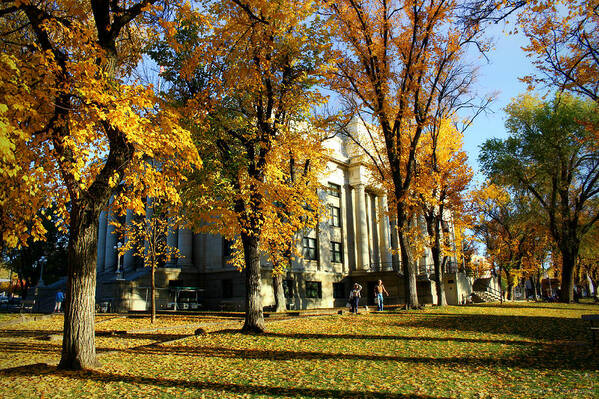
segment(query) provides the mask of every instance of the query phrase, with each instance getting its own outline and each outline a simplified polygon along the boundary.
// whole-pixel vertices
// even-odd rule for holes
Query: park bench
[[[595,348],[596,342],[596,335],[599,330],[599,326],[595,326],[595,322],[599,322],[599,314],[590,314],[586,315],[581,315],[582,320],[587,321],[590,323],[589,331],[590,330],[592,334],[592,339],[593,349]]]
[[[35,305],[35,299],[31,299],[33,300],[22,300],[21,303],[20,312],[27,312],[31,313],[32,312]]]

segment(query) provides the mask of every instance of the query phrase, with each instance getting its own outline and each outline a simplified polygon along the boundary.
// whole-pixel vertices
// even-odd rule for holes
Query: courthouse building
[[[371,177],[366,158],[344,135],[329,139],[326,145],[332,150],[328,160],[327,169],[321,180],[324,190],[319,194],[329,209],[329,214],[313,231],[305,232],[301,238],[303,257],[295,260],[291,269],[285,272],[284,288],[288,309],[328,308],[345,305],[351,287],[355,281],[364,287],[361,305],[372,304],[374,297],[374,285],[381,278],[390,294],[386,304],[404,303],[404,278],[401,272],[399,256],[393,254],[398,242],[393,223],[386,214],[387,198]],[[184,227],[166,237],[169,245],[178,247],[182,256],[157,269],[158,309],[220,309],[243,310],[245,295],[245,276],[226,261],[231,251],[229,243],[221,236],[209,234],[196,234]],[[140,259],[129,253],[119,258],[117,254],[118,238],[109,222],[111,216],[103,212],[100,219],[97,264],[98,281],[96,298],[100,305],[117,311],[146,310],[150,303],[150,285],[149,268],[144,266]],[[449,304],[458,304],[471,292],[472,282],[457,266],[453,257],[446,267],[444,281]],[[429,252],[418,261],[418,290],[420,303],[436,303],[435,285],[432,279],[433,267]],[[275,304],[272,282],[272,268],[263,256],[262,261],[262,288],[263,306],[268,307]],[[354,123],[348,127],[359,135],[360,124]],[[134,216],[128,212],[125,223]]]

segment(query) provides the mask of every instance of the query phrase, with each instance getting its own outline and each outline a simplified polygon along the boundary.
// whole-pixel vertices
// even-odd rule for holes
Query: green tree
[[[597,125],[599,115],[596,103],[583,101],[570,96],[557,97],[551,101],[544,102],[531,95],[523,95],[514,100],[506,109],[508,116],[506,127],[510,135],[506,140],[492,139],[484,143],[479,159],[486,174],[495,181],[519,189],[527,190],[543,210],[544,222],[559,250],[562,258],[562,276],[561,302],[571,302],[573,298],[574,269],[582,240],[599,218],[598,196],[599,192],[599,153],[588,125]]]

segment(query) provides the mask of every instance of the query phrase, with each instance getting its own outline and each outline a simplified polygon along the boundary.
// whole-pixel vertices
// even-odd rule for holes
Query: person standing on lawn
[[[383,293],[387,296],[389,296],[389,294],[386,290],[382,282],[382,280],[378,280],[378,284],[375,288],[375,296],[377,300],[378,309],[377,310],[379,311],[383,311]]]
[[[360,293],[362,289],[362,286],[357,283],[355,283],[350,293],[350,298],[349,296],[351,307],[351,312],[357,314],[358,312],[358,308],[360,296]]]
[[[55,305],[54,312],[59,312],[61,311],[62,303],[64,300],[64,294],[61,289],[59,289],[56,294],[55,299]]]

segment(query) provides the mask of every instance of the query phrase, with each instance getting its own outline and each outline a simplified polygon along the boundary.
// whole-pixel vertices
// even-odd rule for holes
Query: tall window
[[[329,195],[339,198],[341,195],[341,186],[333,183],[328,183],[327,191]]]
[[[315,238],[305,237],[304,236],[303,241],[304,258],[310,260],[317,260],[317,242]]]
[[[340,227],[341,225],[340,212],[340,207],[330,206],[330,217],[331,223],[333,227]]]
[[[342,244],[338,242],[331,242],[332,262],[342,263],[343,262],[342,251]]]
[[[306,298],[322,298],[321,282],[311,281],[306,281],[305,285],[306,287]]]

